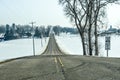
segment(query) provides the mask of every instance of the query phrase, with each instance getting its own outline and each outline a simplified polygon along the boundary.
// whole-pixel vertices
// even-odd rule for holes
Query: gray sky
[[[62,6],[58,4],[58,0],[0,0],[0,24],[10,24],[14,23],[19,24],[28,24],[32,21],[36,21],[36,25],[46,25],[44,26],[51,25],[55,25],[68,26],[72,26],[72,25],[69,20],[64,14]],[[114,7],[108,7],[108,15],[109,23],[110,25],[114,25],[116,26],[120,25],[119,20],[120,22],[120,15],[119,17],[120,11],[118,10],[120,7],[120,6],[111,5]]]

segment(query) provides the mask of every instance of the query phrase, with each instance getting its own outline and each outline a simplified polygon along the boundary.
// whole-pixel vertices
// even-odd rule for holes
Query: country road
[[[56,42],[55,38],[53,34],[51,34],[50,37],[48,44],[45,50],[41,55],[37,56],[33,56],[21,58],[3,63],[0,64],[0,80],[120,80],[120,59],[108,58],[89,57],[85,56],[72,55],[68,55],[63,52],[65,51],[62,51]]]
[[[57,43],[56,42],[54,35],[55,34],[51,34],[49,40],[46,50],[41,54],[44,55],[65,55],[65,53],[61,51]]]

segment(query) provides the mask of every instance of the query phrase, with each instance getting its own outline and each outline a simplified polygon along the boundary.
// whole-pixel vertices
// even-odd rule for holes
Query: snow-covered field
[[[4,60],[18,57],[27,56],[33,55],[33,52],[32,39],[16,39],[18,40],[13,40],[0,42],[0,61]],[[79,36],[80,35],[72,35],[66,34],[68,35],[64,34],[62,34],[58,37],[57,35],[56,38],[57,42],[62,49],[63,50],[67,53],[69,54],[82,55],[83,53],[81,42],[81,40]],[[111,50],[109,50],[109,57],[120,57],[120,41],[119,43],[120,39],[120,36],[116,36],[114,35],[112,36],[111,37]],[[43,46],[41,46],[41,39],[35,39],[35,51],[37,55],[41,54],[45,48],[48,42],[48,37],[45,43],[45,39],[42,40],[43,44]],[[100,56],[102,56],[106,57],[105,42],[105,37],[101,37],[99,38],[100,46]]]
[[[69,53],[69,54],[82,55],[83,53],[81,42],[80,36],[78,35],[64,35],[66,34],[62,35],[58,36],[60,37],[56,36],[56,37],[57,42],[61,47],[64,51],[65,49],[65,52]],[[119,49],[120,45],[120,41],[119,43],[120,39],[120,36],[114,35],[112,35],[111,38],[111,50],[109,50],[109,57],[120,57],[120,47]],[[105,42],[105,37],[99,37],[100,52],[100,56],[105,57],[106,57]]]
[[[18,57],[27,56],[33,55],[33,45],[32,44],[33,40],[31,39],[16,39],[18,40],[13,40],[0,42],[0,61],[3,60],[14,58]],[[35,51],[36,55],[40,55],[38,54],[42,53],[43,49],[44,50],[46,45],[48,41],[48,37],[45,43],[45,39],[42,40],[43,44],[43,47],[41,44],[41,39],[35,39]]]
[[[56,36],[57,43],[59,44],[60,48],[62,48],[62,50],[64,50],[67,54],[71,54],[82,55],[83,51],[82,50],[81,40],[79,36],[80,35],[68,35],[70,34],[67,35],[63,34],[59,36]]]

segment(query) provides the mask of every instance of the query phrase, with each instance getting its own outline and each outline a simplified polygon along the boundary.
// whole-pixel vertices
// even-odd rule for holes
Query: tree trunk
[[[97,57],[99,53],[98,50],[98,41],[97,28],[97,21],[95,21],[95,54]]]
[[[77,27],[78,30],[80,35],[82,44],[83,50],[83,55],[86,55],[86,50],[87,50],[85,46],[85,38],[83,37],[85,37],[83,29],[81,32],[80,29]]]
[[[99,54],[98,44],[98,40],[97,27],[97,20],[99,12],[99,8],[97,12],[96,10],[95,21],[95,25],[94,23],[95,27],[95,55],[98,56]]]
[[[88,38],[89,50],[89,55],[92,56],[92,45],[91,38],[92,40],[91,34],[92,30],[91,32],[92,26],[92,14],[91,16],[92,12],[92,4],[93,4],[91,0],[89,3],[89,23],[88,34]]]
[[[88,37],[89,49],[89,55],[92,56],[92,48],[91,35],[91,29],[90,27],[88,33]]]
[[[85,44],[84,33],[82,33],[81,36],[82,45],[83,49],[83,55],[86,55],[86,49]]]

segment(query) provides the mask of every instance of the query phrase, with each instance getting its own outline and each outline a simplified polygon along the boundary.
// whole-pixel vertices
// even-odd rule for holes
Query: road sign
[[[105,50],[110,50],[110,36],[106,36],[105,39]]]
[[[107,50],[107,58],[108,56],[108,50],[110,50],[110,36],[106,36],[105,39],[105,50]]]

